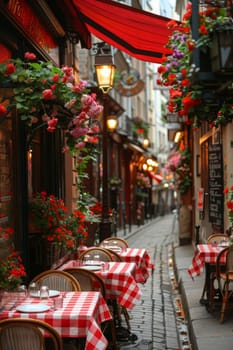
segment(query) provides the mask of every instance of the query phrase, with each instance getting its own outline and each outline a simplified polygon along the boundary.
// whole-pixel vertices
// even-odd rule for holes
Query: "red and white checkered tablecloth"
[[[133,308],[141,297],[142,293],[137,283],[134,278],[136,265],[134,263],[120,262],[110,262],[108,271],[98,271],[97,273],[103,280],[105,285],[106,291],[106,297],[109,299],[117,299],[119,304],[126,308],[131,309]]]
[[[35,313],[25,313],[12,310],[3,310],[0,314],[0,319],[12,318],[13,317],[30,318],[42,320],[54,327],[63,338],[81,338],[86,337],[86,341],[85,350],[90,350],[99,349],[104,350],[107,348],[108,342],[101,331],[100,324],[105,321],[111,320],[112,317],[105,301],[100,292],[66,292],[63,301],[63,308],[56,310],[51,309],[47,312]],[[40,298],[28,298],[22,302],[23,304],[34,303],[40,303]],[[52,305],[53,301],[51,297],[47,303]]]
[[[149,269],[153,268],[153,265],[150,260],[150,256],[146,250],[147,249],[133,248],[126,248],[128,249],[121,251],[120,255],[125,262],[132,262],[136,263],[136,267],[135,278],[136,282],[141,283],[145,283],[147,280],[149,276]]]
[[[102,279],[104,281],[106,292],[106,299],[117,299],[119,304],[126,308],[131,309],[133,308],[141,297],[142,293],[137,283],[134,278],[136,266],[135,263],[117,262],[109,262],[109,268],[104,271],[101,270],[96,272]],[[64,269],[77,266],[75,260],[71,260],[58,268],[64,271]]]
[[[204,267],[206,263],[213,264],[217,263],[216,262],[217,257],[220,251],[226,247],[224,247],[216,246],[208,244],[198,244],[196,248],[195,254],[192,260],[192,264],[190,266],[188,270],[189,275],[193,278],[196,276],[200,275],[203,271]],[[224,263],[224,256],[221,262]]]

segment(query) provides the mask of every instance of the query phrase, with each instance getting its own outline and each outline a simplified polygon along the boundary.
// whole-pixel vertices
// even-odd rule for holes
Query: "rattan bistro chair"
[[[232,300],[230,301],[231,298],[233,294],[233,289],[231,288],[230,290],[230,284],[233,283],[233,246],[229,246],[222,250],[218,255],[216,263],[216,278],[217,276],[219,290],[222,296],[221,314],[220,318],[220,322],[223,323],[225,317],[225,313],[230,305],[232,309]],[[223,265],[221,260],[223,256],[223,255],[227,256],[225,257],[224,272],[222,268]],[[231,301],[231,306],[230,304]]]
[[[224,241],[229,241],[229,239],[228,235],[221,233],[214,233],[210,235],[207,239],[207,244],[219,244]]]
[[[99,291],[107,302],[106,297],[105,285],[101,277],[96,274],[95,272],[88,270],[84,268],[75,267],[73,268],[68,268],[63,271],[67,272],[73,276],[78,282],[82,291]],[[113,346],[114,349],[117,350],[118,346],[116,336],[115,325],[114,320],[112,320],[107,322],[102,326],[104,334],[107,330],[109,325],[111,334],[111,339]]]
[[[116,237],[109,237],[105,239],[99,244],[100,247],[104,247],[105,241],[109,242],[109,244],[113,243],[115,245],[120,247],[121,248],[127,248],[129,247],[127,241],[122,238]]]
[[[70,274],[64,271],[60,270],[48,270],[39,274],[32,279],[31,283],[34,282],[38,285],[38,289],[39,288],[43,285],[49,286],[47,287],[52,290],[65,291],[80,291],[81,289],[79,284],[77,280]]]
[[[46,350],[46,338],[49,343],[49,350],[62,350],[63,348],[62,341],[60,336],[56,330],[51,326],[43,321],[29,318],[11,318],[0,321],[0,350]],[[46,337],[43,335],[46,334]]]
[[[106,295],[104,282],[103,281],[100,276],[98,276],[95,272],[88,270],[84,268],[75,267],[73,268],[68,268],[63,271],[67,272],[73,276],[78,282],[82,291],[100,291],[104,299],[106,299]]]
[[[202,301],[203,303],[205,294],[209,294],[207,296],[207,307],[209,311],[213,311],[213,307],[218,301],[220,296],[219,293],[218,285],[216,277],[216,268],[215,264],[209,266],[210,272],[210,281],[209,279],[210,290],[208,291],[207,285],[207,281],[205,281],[201,298],[201,303]],[[212,233],[207,239],[206,243],[209,244],[217,245],[223,242],[225,242],[229,241],[229,239],[228,235],[221,233]]]
[[[100,259],[100,261],[108,262],[113,261],[111,254],[109,251],[103,248],[99,247],[91,247],[82,252],[79,257],[79,260],[85,260],[85,256],[90,256],[90,259],[94,259],[94,256],[99,255]]]

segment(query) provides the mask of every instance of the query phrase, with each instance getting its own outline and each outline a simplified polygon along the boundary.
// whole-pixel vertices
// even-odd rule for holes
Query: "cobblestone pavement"
[[[126,239],[131,247],[142,247],[146,248],[150,255],[152,264],[154,262],[154,269],[145,284],[141,286],[143,294],[139,304],[134,309],[130,311],[130,318],[131,330],[141,339],[147,340],[150,346],[142,347],[133,346],[130,348],[141,349],[166,350],[175,350],[180,349],[180,340],[177,328],[177,320],[174,305],[174,287],[171,280],[171,272],[168,261],[173,245],[176,244],[175,220],[175,216],[172,214],[157,218],[149,223],[139,228],[132,229],[131,234],[118,233],[117,235]],[[126,345],[121,348],[128,349]]]

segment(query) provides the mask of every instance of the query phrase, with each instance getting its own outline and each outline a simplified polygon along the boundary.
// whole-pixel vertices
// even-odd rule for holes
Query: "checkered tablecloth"
[[[147,280],[149,276],[150,272],[149,270],[153,268],[153,265],[150,260],[150,257],[146,249],[134,248],[127,248],[127,249],[121,252],[120,255],[125,262],[132,262],[136,263],[136,267],[135,278],[136,282],[141,283],[145,283]]]
[[[30,318],[42,320],[54,327],[63,338],[86,338],[86,343],[85,350],[91,350],[98,349],[102,350],[106,349],[108,343],[101,330],[100,325],[101,323],[112,319],[110,312],[106,303],[102,296],[99,292],[66,292],[63,301],[63,308],[56,310],[51,309],[47,312],[35,313],[24,313],[13,310],[3,310],[0,314],[0,319],[12,318],[13,317]],[[32,303],[40,303],[40,298],[28,298],[22,302],[25,304]],[[47,302],[52,306],[53,302],[52,298]]]
[[[137,302],[141,297],[142,293],[134,277],[135,273],[135,269],[136,267],[135,263],[119,262],[110,262],[108,271],[99,271],[97,272],[103,280],[105,285],[106,291],[106,297],[109,299],[117,299],[119,304],[126,308],[131,309],[135,306]]]
[[[119,304],[126,308],[131,309],[133,308],[141,297],[142,293],[134,277],[136,269],[135,263],[117,262],[109,262],[109,269],[102,271],[103,270],[95,271],[102,279],[105,285],[107,299],[117,299]],[[75,260],[71,260],[58,268],[64,271],[64,269],[77,266],[76,262]],[[82,267],[85,268],[85,266]]]
[[[213,264],[217,263],[216,262],[217,257],[219,253],[225,247],[216,246],[208,244],[199,244],[201,245],[197,245],[194,257],[193,256],[192,263],[188,270],[189,275],[193,278],[196,276],[200,275],[203,271],[204,267],[206,263]],[[224,263],[224,256],[220,262]]]

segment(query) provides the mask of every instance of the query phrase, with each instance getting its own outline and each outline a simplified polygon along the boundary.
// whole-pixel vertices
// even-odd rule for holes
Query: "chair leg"
[[[220,322],[223,323],[224,321],[225,311],[227,306],[228,300],[229,285],[230,284],[226,282],[224,288],[223,303],[222,301],[221,313]]]
[[[115,329],[115,325],[114,320],[109,321],[110,323],[111,332],[112,340],[113,348],[114,350],[118,350],[119,348],[117,341],[117,339]]]

